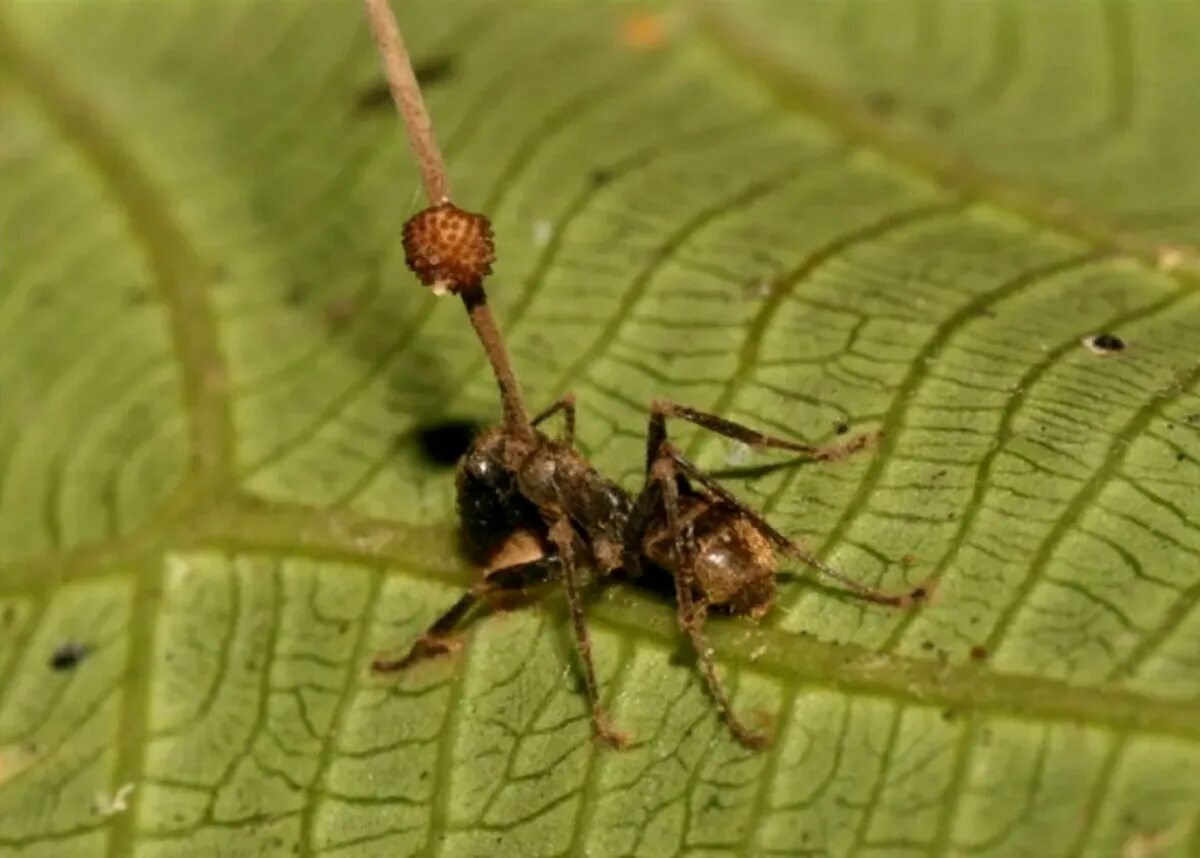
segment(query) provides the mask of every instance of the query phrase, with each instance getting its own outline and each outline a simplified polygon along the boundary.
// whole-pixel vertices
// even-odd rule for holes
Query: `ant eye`
[[[424,456],[430,463],[441,466],[453,466],[469,448],[472,440],[479,430],[479,425],[473,421],[461,419],[450,419],[420,427],[415,431],[415,438]]]

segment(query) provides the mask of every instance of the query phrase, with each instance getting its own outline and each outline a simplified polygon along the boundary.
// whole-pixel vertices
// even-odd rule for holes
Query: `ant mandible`
[[[402,659],[375,659],[372,669],[381,673],[399,671],[423,659],[452,649],[455,629],[479,601],[561,580],[564,584],[595,734],[616,747],[629,739],[612,726],[601,702],[583,606],[584,571],[587,567],[604,577],[620,571],[636,579],[661,569],[673,578],[679,625],[691,640],[710,694],[733,735],[746,747],[762,747],[766,738],[740,721],[718,676],[704,631],[710,610],[759,619],[771,609],[776,599],[777,551],[797,558],[867,601],[905,607],[926,595],[920,586],[904,595],[891,595],[850,580],[784,535],[685,457],[668,438],[667,420],[681,419],[756,448],[783,449],[827,461],[864,446],[866,437],[841,447],[821,448],[773,436],[717,416],[661,399],[650,406],[643,487],[636,498],[598,472],[574,446],[575,402],[568,394],[531,420],[487,302],[483,281],[495,259],[491,225],[485,216],[462,210],[451,202],[446,173],[405,47],[386,0],[364,0],[393,94],[421,168],[431,205],[405,223],[403,241],[408,267],[437,294],[459,294],[494,372],[503,405],[503,422],[477,436],[457,466],[457,506],[467,544],[490,568],[483,579],[433,622]],[[508,564],[496,559],[516,535],[534,539],[534,558]],[[566,418],[563,438],[551,438],[538,427],[559,412]]]

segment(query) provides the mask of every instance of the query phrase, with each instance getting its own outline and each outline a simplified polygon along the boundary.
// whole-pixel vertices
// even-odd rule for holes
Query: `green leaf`
[[[461,204],[494,217],[501,256],[490,291],[531,403],[577,393],[582,447],[602,470],[637,488],[648,401],[665,396],[814,443],[882,429],[881,443],[840,463],[798,464],[680,429],[679,442],[707,468],[739,471],[727,485],[849,575],[884,588],[936,584],[929,604],[905,613],[861,604],[794,573],[767,621],[715,620],[712,642],[739,712],[774,724],[770,750],[744,751],[717,720],[664,600],[618,585],[587,606],[606,700],[636,747],[615,753],[593,743],[560,593],[473,622],[462,652],[385,683],[366,671],[374,652],[402,650],[475,576],[456,552],[452,472],[423,451],[420,430],[448,419],[494,421],[500,408],[482,356],[454,302],[436,301],[404,270],[397,230],[418,204],[418,183],[357,4],[293,0],[13,0],[0,4],[0,848],[2,856],[793,855],[1200,856],[1200,394],[1200,198],[1195,142],[1200,12],[1176,0],[936,3],[744,0],[669,6],[658,19],[617,3],[399,3]],[[1097,355],[1082,340],[1105,331],[1126,342],[1120,354]]]

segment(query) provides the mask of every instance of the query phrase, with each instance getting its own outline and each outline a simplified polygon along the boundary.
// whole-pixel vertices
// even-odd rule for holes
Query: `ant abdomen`
[[[700,497],[684,495],[680,497],[680,529],[684,535],[685,551],[690,552],[694,579],[695,598],[707,606],[722,609],[731,614],[759,618],[770,610],[776,598],[776,563],[773,547],[754,525],[734,510]],[[643,540],[643,553],[655,564],[670,572],[675,568],[669,530],[664,521],[661,526],[649,529]]]

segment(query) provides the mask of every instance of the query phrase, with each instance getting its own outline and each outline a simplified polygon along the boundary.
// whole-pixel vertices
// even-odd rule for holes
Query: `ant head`
[[[457,474],[457,504],[466,551],[474,562],[486,564],[492,562],[494,554],[517,529],[535,529],[542,523],[537,509],[523,497],[518,486],[516,473],[503,461],[507,437],[500,426],[478,435],[459,462]]]

